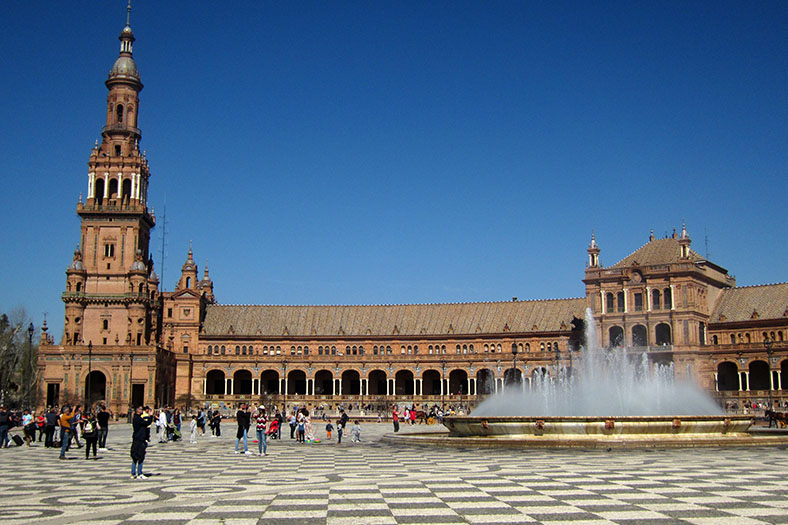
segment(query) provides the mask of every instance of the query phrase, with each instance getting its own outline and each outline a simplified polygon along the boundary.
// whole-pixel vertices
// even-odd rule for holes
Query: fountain
[[[570,367],[556,357],[554,366],[533,370],[530,384],[513,382],[504,391],[485,400],[468,416],[448,416],[443,419],[449,435],[434,433],[410,434],[410,440],[442,443],[502,446],[612,448],[622,447],[709,446],[740,444],[786,444],[786,436],[759,436],[757,440],[748,430],[752,423],[751,416],[726,416],[717,404],[698,387],[675,378],[674,363],[660,364],[649,361],[647,353],[624,348],[603,349],[599,346],[592,312],[588,308],[585,318],[585,348],[573,354]]]

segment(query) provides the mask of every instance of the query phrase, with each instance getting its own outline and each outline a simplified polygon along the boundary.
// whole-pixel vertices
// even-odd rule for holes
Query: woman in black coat
[[[147,445],[148,433],[149,428],[152,422],[152,417],[147,411],[143,412],[143,407],[137,407],[132,421],[133,429],[132,441],[130,453],[132,460],[132,470],[131,475],[132,479],[148,479],[143,473],[142,468],[143,462],[145,458]]]

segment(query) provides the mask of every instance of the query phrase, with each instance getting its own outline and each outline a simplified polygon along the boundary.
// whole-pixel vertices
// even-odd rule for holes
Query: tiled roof
[[[203,326],[204,334],[208,335],[309,336],[339,337],[345,336],[410,336],[542,331],[557,331],[570,328],[573,317],[583,318],[586,306],[586,298],[550,300],[471,303],[393,305],[313,306],[239,305],[208,305]]]
[[[657,239],[650,241],[611,267],[614,268],[631,266],[635,262],[642,266],[668,264],[680,261],[680,247],[678,239],[668,238]],[[689,261],[700,261],[705,259],[695,252],[690,250]]]
[[[788,309],[788,283],[773,284],[724,289],[711,316],[711,323],[724,322],[749,321],[755,319],[771,319],[784,318]]]

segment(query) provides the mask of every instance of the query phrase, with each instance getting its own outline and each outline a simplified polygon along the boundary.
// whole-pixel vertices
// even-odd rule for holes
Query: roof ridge
[[[766,287],[769,286],[788,285],[788,281],[782,281],[784,282],[768,283],[763,283],[751,285],[738,286],[730,287],[725,290],[732,290],[752,288]]]
[[[357,304],[274,304],[270,303],[264,304],[236,303],[214,303],[207,306],[230,307],[244,306],[257,307],[283,307],[288,308],[311,307],[371,307],[388,306],[392,307],[411,306],[465,305],[490,304],[537,303],[552,301],[569,301],[587,299],[579,295],[578,297],[534,299],[511,301],[512,300],[489,301],[442,302],[431,303],[379,303]]]

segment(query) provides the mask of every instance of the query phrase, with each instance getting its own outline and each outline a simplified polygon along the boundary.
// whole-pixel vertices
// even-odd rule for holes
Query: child
[[[198,423],[196,415],[192,415],[192,419],[190,423],[190,443],[193,444],[197,442],[197,435]]]
[[[341,441],[343,433],[343,429],[341,420],[338,420],[336,425],[337,431],[337,435],[338,439],[337,444],[341,444]]]
[[[331,422],[329,421],[326,426],[327,439],[330,440],[332,439],[332,432],[334,428]]]
[[[360,434],[361,430],[360,425],[358,420],[356,420],[353,427],[352,428],[352,441],[355,442],[360,442]]]

